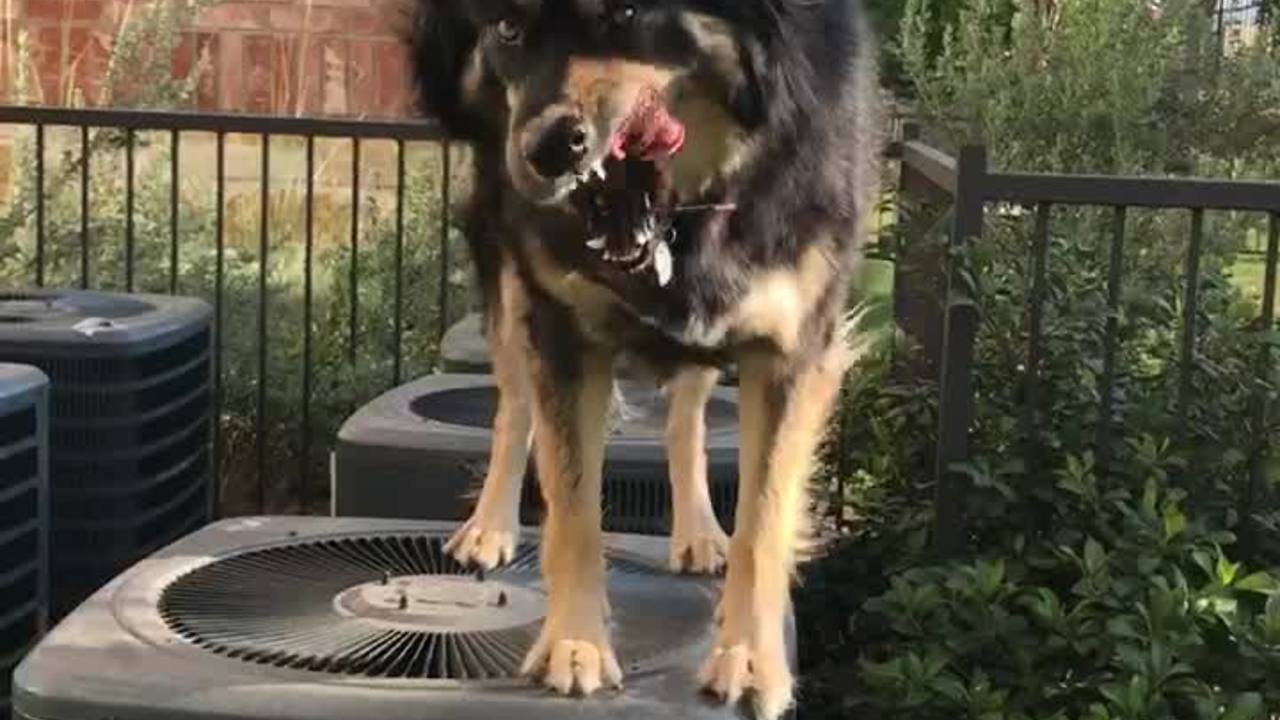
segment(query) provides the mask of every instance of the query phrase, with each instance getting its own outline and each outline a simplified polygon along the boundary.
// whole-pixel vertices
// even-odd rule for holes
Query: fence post
[[[974,346],[978,317],[972,286],[965,264],[964,250],[971,241],[980,238],[983,228],[987,159],[985,147],[971,146],[962,149],[958,159],[954,224],[947,255],[947,285],[943,318],[941,364],[939,374],[939,398],[938,434],[935,461],[935,523],[933,541],[933,553],[940,557],[953,557],[964,552],[966,535],[963,502],[968,479],[953,466],[969,459],[969,436],[974,413],[973,368]]]
[[[939,282],[945,265],[942,251],[925,236],[925,242],[906,244],[906,234],[901,230],[908,198],[919,200],[922,206],[930,206],[948,199],[945,192],[918,176],[914,169],[902,161],[899,173],[896,204],[898,229],[893,248],[894,265],[893,314],[897,325],[907,337],[919,344],[921,352],[913,355],[910,365],[904,365],[898,355],[894,357],[895,373],[904,378],[913,379],[936,378],[941,357],[942,295],[945,286]],[[903,122],[900,141],[905,144],[919,139],[919,126],[911,122]]]

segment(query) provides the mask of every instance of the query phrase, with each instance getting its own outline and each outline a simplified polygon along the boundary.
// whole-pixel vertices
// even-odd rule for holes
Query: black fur
[[[789,700],[782,611],[796,525],[783,516],[804,511],[798,453],[811,454],[837,388],[846,354],[838,347],[847,283],[859,249],[859,224],[874,185],[879,148],[878,91],[858,0],[410,0],[418,3],[412,43],[423,108],[472,145],[475,192],[464,220],[490,312],[503,311],[498,278],[509,279],[524,323],[502,325],[528,339],[528,362],[537,471],[548,509],[542,555],[551,606],[574,612],[572,621],[550,615],[528,660],[531,672],[549,666],[548,684],[563,693],[600,684],[599,673],[571,660],[585,641],[609,659],[604,627],[599,528],[600,466],[603,450],[608,374],[617,355],[666,377],[689,365],[740,365],[744,414],[739,503],[725,584],[742,602],[725,603],[706,685],[722,696],[738,683],[752,682],[762,718],[776,720]],[[521,379],[498,373],[503,398],[520,397]],[[748,660],[725,650],[746,645]],[[563,665],[577,677],[564,687]]]
[[[450,133],[476,146],[475,194],[465,223],[485,293],[492,298],[503,251],[525,266],[521,236],[537,235],[565,269],[585,267],[581,244],[560,239],[575,232],[571,223],[524,200],[512,187],[502,155],[512,108],[505,107],[504,80],[520,75],[530,94],[554,98],[566,56],[620,57],[681,66],[702,66],[696,43],[676,21],[679,11],[693,11],[719,19],[734,31],[740,74],[718,79],[724,91],[723,104],[757,144],[750,161],[694,202],[734,201],[738,210],[726,218],[716,213],[690,213],[675,218],[677,233],[674,282],[663,288],[597,276],[626,300],[613,342],[665,369],[683,362],[718,361],[760,338],[734,335],[709,347],[687,338],[688,327],[709,324],[728,311],[763,270],[794,267],[814,237],[840,238],[832,260],[844,279],[857,251],[857,229],[871,188],[878,151],[878,94],[863,14],[856,0],[651,0],[634,3],[651,18],[645,26],[619,31],[599,19],[620,3],[603,0],[418,0],[412,43],[422,110],[440,119]],[[466,101],[461,85],[486,23],[514,14],[530,20],[530,49],[518,58],[486,50],[480,100]],[[844,281],[834,283],[807,321],[814,352],[831,337],[844,299]],[[523,110],[534,113],[539,105],[531,100]]]

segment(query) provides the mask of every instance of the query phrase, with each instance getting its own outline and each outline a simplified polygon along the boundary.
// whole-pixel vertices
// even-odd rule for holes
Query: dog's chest
[[[698,355],[728,352],[745,343],[765,342],[786,353],[802,346],[805,323],[831,290],[839,271],[827,243],[813,243],[795,263],[769,267],[723,261],[700,259],[701,265],[688,255],[676,255],[672,282],[662,283],[652,272],[631,273],[611,270],[606,266],[580,266],[559,261],[543,250],[531,253],[535,280],[545,292],[573,311],[583,335],[594,342],[643,353],[644,347],[659,347],[664,356],[683,352],[695,360]]]

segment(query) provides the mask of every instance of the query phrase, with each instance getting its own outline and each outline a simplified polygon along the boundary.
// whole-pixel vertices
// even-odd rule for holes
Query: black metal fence
[[[1192,371],[1198,328],[1199,281],[1205,242],[1206,211],[1243,211],[1268,217],[1263,298],[1257,328],[1274,329],[1276,318],[1277,265],[1280,260],[1280,183],[998,172],[990,168],[984,147],[965,147],[957,159],[919,141],[914,127],[907,125],[892,154],[900,161],[899,196],[940,198],[952,204],[952,218],[947,251],[939,255],[934,271],[944,273],[941,303],[935,307],[911,297],[894,298],[900,320],[921,336],[930,372],[936,372],[939,390],[939,421],[935,454],[935,550],[942,555],[957,553],[967,544],[963,505],[968,479],[962,468],[970,458],[970,437],[975,415],[974,352],[980,317],[963,259],[966,245],[982,240],[989,205],[1007,203],[1036,209],[1032,234],[1030,294],[1027,300],[1028,334],[1022,390],[1024,434],[1035,437],[1038,407],[1043,401],[1039,387],[1043,353],[1043,325],[1051,210],[1057,205],[1111,208],[1112,218],[1106,269],[1108,308],[1097,394],[1101,401],[1095,450],[1101,458],[1110,451],[1119,342],[1119,314],[1124,283],[1123,265],[1127,218],[1132,207],[1186,212],[1189,222],[1182,303],[1180,355],[1178,361],[1175,438],[1185,435],[1193,384]],[[1246,486],[1241,489],[1241,507],[1252,508],[1264,490],[1271,437],[1253,438]],[[1266,380],[1276,371],[1269,342],[1262,342],[1256,362],[1256,386],[1250,411],[1255,427],[1263,427],[1269,411]],[[911,293],[910,283],[899,282],[895,294]]]
[[[361,141],[386,139],[396,144],[394,293],[392,307],[371,310],[392,313],[394,360],[389,384],[403,381],[405,143],[422,142],[442,144],[438,240],[441,247],[435,333],[438,342],[450,320],[449,204],[451,191],[448,139],[430,122],[384,122],[140,111],[90,110],[0,106],[0,123],[35,129],[35,242],[32,283],[45,285],[45,137],[49,127],[79,128],[80,242],[79,285],[84,288],[96,287],[89,267],[89,240],[94,220],[89,211],[90,130],[108,128],[123,131],[125,162],[124,290],[135,289],[134,160],[137,133],[158,131],[169,133],[171,181],[182,173],[181,138],[186,133],[212,134],[215,142],[216,269],[212,298],[218,323],[215,335],[215,402],[221,414],[226,379],[224,374],[225,150],[227,134],[247,134],[261,137],[256,339],[257,371],[254,437],[257,507],[266,508],[267,454],[264,436],[270,348],[267,255],[270,250],[271,137],[290,136],[305,140],[305,180],[302,387],[298,402],[301,449],[297,487],[304,510],[315,438],[310,420],[314,398],[313,286],[315,141],[322,137],[350,141],[352,158],[349,275],[348,355],[354,360],[359,320]],[[1178,406],[1185,424],[1197,327],[1197,292],[1206,211],[1231,210],[1261,213],[1269,217],[1261,327],[1273,328],[1280,245],[1280,183],[1032,174],[992,171],[982,147],[965,148],[957,159],[918,141],[909,125],[889,154],[901,161],[899,196],[939,196],[953,203],[952,249],[982,239],[988,204],[1010,203],[1036,207],[1024,399],[1030,408],[1039,401],[1038,383],[1043,350],[1042,320],[1051,208],[1058,205],[1095,206],[1113,209],[1108,275],[1109,315],[1097,391],[1102,403],[1097,446],[1106,453],[1119,339],[1116,315],[1123,286],[1122,262],[1128,208],[1181,210],[1189,214]],[[970,457],[970,433],[974,415],[974,346],[979,317],[957,253],[946,253],[934,271],[944,273],[945,301],[935,314],[911,298],[895,297],[897,321],[923,336],[930,369],[939,379],[939,424],[935,456],[936,548],[945,553],[964,547],[965,525],[961,506],[967,478],[956,468]],[[177,293],[180,252],[178,184],[173,181],[169,201],[168,291]],[[1255,442],[1245,500],[1262,492],[1269,438]],[[1264,342],[1256,366],[1259,380],[1273,372],[1274,357]],[[1261,382],[1251,410],[1260,426],[1270,408]],[[221,423],[215,423],[215,477],[221,476],[222,452]],[[1035,424],[1035,412],[1028,412],[1025,422]]]
[[[0,125],[24,126],[34,131],[35,243],[31,282],[39,288],[46,285],[46,138],[51,128],[79,129],[79,151],[72,162],[79,172],[80,208],[79,287],[93,290],[101,285],[90,269],[90,239],[95,220],[90,211],[91,129],[123,132],[124,174],[124,291],[134,292],[137,287],[135,205],[137,137],[144,132],[168,133],[170,166],[168,292],[177,293],[181,247],[179,188],[178,179],[182,171],[182,137],[188,133],[212,136],[215,148],[214,188],[216,267],[211,300],[216,316],[214,339],[215,417],[222,418],[226,378],[224,367],[226,261],[227,135],[240,133],[261,138],[259,197],[256,412],[254,418],[257,509],[266,510],[268,466],[266,432],[267,392],[272,380],[268,364],[270,307],[268,289],[270,238],[272,137],[293,137],[305,140],[305,161],[303,290],[302,389],[298,402],[301,447],[297,486],[297,506],[308,508],[307,488],[314,480],[312,411],[315,394],[313,379],[315,370],[313,265],[315,261],[315,146],[317,139],[339,139],[351,142],[348,352],[354,362],[360,316],[359,291],[360,266],[361,146],[363,141],[393,141],[396,147],[394,300],[391,307],[372,309],[377,313],[392,313],[394,331],[392,385],[403,381],[404,278],[406,142],[425,142],[441,144],[439,241],[439,293],[436,299],[436,342],[443,336],[450,318],[450,216],[451,173],[448,138],[431,122],[397,122],[147,111],[0,106]],[[224,457],[223,422],[214,423],[214,478],[221,478]]]

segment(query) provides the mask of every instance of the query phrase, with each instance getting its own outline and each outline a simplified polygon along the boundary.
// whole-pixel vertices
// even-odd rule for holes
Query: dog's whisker
[[[716,203],[714,204],[700,204],[678,205],[671,208],[670,212],[675,213],[704,212],[735,212],[738,208],[737,203]]]

